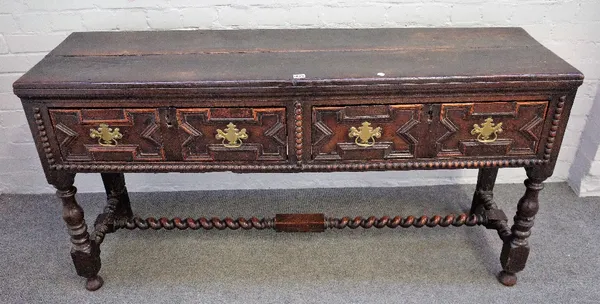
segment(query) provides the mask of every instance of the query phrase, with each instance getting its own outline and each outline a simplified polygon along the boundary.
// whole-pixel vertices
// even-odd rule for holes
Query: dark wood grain
[[[287,159],[287,136],[285,108],[189,108],[175,110],[179,137],[183,161],[235,161],[239,162],[256,161],[283,161]],[[239,130],[245,129],[249,137],[243,140],[242,146],[237,148],[228,148],[223,145],[224,140],[216,139],[217,130],[226,130],[228,123],[234,123]]]
[[[280,30],[240,31],[211,31],[120,33],[75,33],[14,84],[17,94],[34,96],[39,94],[31,89],[53,88],[86,89],[112,89],[111,95],[120,94],[133,88],[186,88],[234,87],[242,91],[255,87],[286,87],[293,92],[305,86],[328,86],[334,83],[345,87],[358,83],[383,83],[396,84],[416,81],[432,83],[443,82],[495,82],[499,79],[525,81],[536,79],[547,81],[572,81],[571,87],[582,81],[581,73],[538,43],[520,28],[503,28],[464,29]],[[306,74],[305,79],[293,79],[293,74]]]
[[[470,211],[471,214],[480,212],[484,210],[488,210],[493,209],[497,207],[493,200],[493,190],[497,176],[498,172],[498,168],[483,168],[479,169],[477,183],[475,192],[473,198]]]
[[[538,197],[543,181],[553,174],[577,89],[584,75],[534,40],[521,28],[472,28],[416,29],[340,29],[128,32],[74,33],[14,84],[14,91],[21,99],[48,182],[57,188],[73,244],[72,257],[78,274],[86,278],[88,290],[101,288],[99,245],[106,234],[118,229],[275,229],[279,231],[321,231],[332,228],[484,226],[497,231],[504,244],[501,255],[502,271],[498,278],[504,285],[516,284],[516,273],[524,269],[530,250],[528,240],[539,205]],[[307,172],[459,169],[464,168],[480,169],[470,214],[439,216],[325,218],[323,214],[280,214],[274,218],[134,218],[122,173],[129,172]],[[106,210],[98,217],[91,238],[75,197],[74,176],[80,172],[101,172],[108,198]],[[493,188],[499,168],[505,167],[526,167],[528,177],[525,194],[519,202],[512,229],[504,212],[494,203]],[[122,137],[108,145],[89,134],[102,123],[119,130]],[[471,131],[488,119],[503,127],[493,140],[483,141]],[[355,130],[367,122],[381,132],[366,143],[357,141]],[[232,142],[215,136],[229,126],[243,140]]]
[[[405,29],[307,29],[300,30],[290,29],[247,30],[173,31],[139,32],[103,32],[73,33],[67,39],[51,52],[49,56],[113,56],[163,54],[233,53],[266,52],[306,52],[324,50],[328,51],[391,50],[399,50],[412,51],[424,49],[514,48],[533,47],[543,47],[536,42],[521,28],[409,28]]]
[[[441,109],[440,120],[443,130],[436,130],[431,133],[440,135],[435,142],[440,157],[449,156],[475,156],[498,155],[535,155],[538,150],[538,146],[541,140],[541,133],[547,110],[548,101],[528,101],[522,102],[473,103],[457,104],[442,104]],[[495,123],[502,123],[502,132],[498,134],[498,138],[494,144],[480,144],[471,132],[476,124],[480,125],[488,118],[493,118]]]
[[[63,160],[68,161],[154,161],[165,160],[162,141],[160,133],[158,113],[157,109],[54,109],[49,111]],[[90,129],[97,129],[102,122],[113,128],[119,128],[123,138],[118,140],[118,144],[111,147],[101,146],[98,139],[89,137]]]
[[[324,214],[277,214],[275,218],[274,227],[276,231],[281,232],[321,232],[325,231],[325,218]]]
[[[500,260],[503,267],[503,271],[499,275],[500,282],[508,286],[516,285],[516,273],[524,269],[530,252],[530,248],[528,239],[531,234],[531,228],[533,227],[535,216],[539,209],[539,192],[544,188],[543,184],[544,180],[548,178],[547,173],[539,168],[531,167],[526,169],[528,179],[524,181],[526,188],[526,192],[517,204],[517,211],[514,219],[514,223],[511,228],[512,234],[511,238],[505,240],[502,250]]]
[[[423,105],[393,105],[389,106],[377,105],[338,107],[313,107],[312,148],[313,160],[337,161],[342,160],[386,160],[415,158],[421,143],[424,139],[422,128],[418,127],[422,123]],[[374,145],[370,147],[362,147],[357,145],[354,138],[349,136],[349,131],[352,127],[359,128],[364,121],[370,123],[372,128],[381,128],[381,138],[374,139]]]
[[[131,205],[127,189],[125,183],[125,178],[123,173],[102,173],[101,176],[107,196],[107,200],[116,199],[117,203],[115,207],[115,215],[122,217],[129,218],[133,216],[133,212],[131,208]]]
[[[57,174],[54,185],[57,190],[56,195],[61,199],[63,207],[63,218],[69,231],[71,242],[71,255],[77,274],[87,279],[86,288],[91,291],[99,289],[103,284],[103,280],[98,274],[101,267],[100,252],[100,248],[94,241],[90,240],[90,236],[87,230],[87,226],[84,217],[84,212],[82,208],[76,201],[75,196],[77,189],[73,186],[75,174]]]

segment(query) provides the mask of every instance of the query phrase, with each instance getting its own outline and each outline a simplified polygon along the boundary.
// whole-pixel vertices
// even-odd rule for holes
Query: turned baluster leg
[[[116,216],[121,217],[131,218],[133,215],[127,190],[126,188],[124,174],[120,173],[101,173],[102,180],[104,184],[105,190],[107,195],[107,199],[115,198],[118,200],[118,204],[116,205],[115,214]]]
[[[103,285],[103,280],[98,274],[101,267],[100,252],[99,247],[90,238],[84,218],[84,212],[80,205],[76,201],[75,196],[77,189],[73,186],[75,174],[63,173],[65,174],[57,174],[53,184],[57,190],[57,196],[61,199],[63,206],[63,218],[69,231],[72,245],[71,252],[71,256],[78,275],[87,278],[86,289],[91,291],[99,289]]]
[[[542,170],[538,168],[527,168],[528,179],[525,181],[526,191],[523,197],[519,200],[513,226],[511,228],[512,236],[504,242],[500,259],[503,269],[500,273],[498,278],[501,283],[507,286],[515,285],[517,280],[516,273],[524,269],[527,261],[530,250],[528,241],[534,222],[534,218],[539,208],[538,194],[543,188],[543,182],[547,177],[542,174]]]
[[[481,168],[479,170],[477,184],[475,192],[473,198],[470,213],[473,214],[481,211],[480,209],[488,210],[493,208],[497,208],[493,200],[493,190],[498,172],[498,168]]]

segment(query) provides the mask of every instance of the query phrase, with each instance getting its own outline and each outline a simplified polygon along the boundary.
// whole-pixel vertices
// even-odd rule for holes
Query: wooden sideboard
[[[417,29],[344,29],[112,32],[73,33],[14,84],[14,92],[21,98],[48,182],[56,187],[63,204],[63,216],[72,239],[71,253],[77,274],[86,278],[88,290],[100,289],[100,246],[106,234],[121,229],[274,229],[278,231],[323,231],[327,229],[480,225],[497,230],[502,242],[500,281],[506,285],[516,284],[516,273],[524,268],[530,250],[528,242],[543,181],[552,175],[576,91],[584,75],[534,40],[521,28]],[[279,214],[272,218],[158,218],[143,219],[132,215],[123,172],[311,172],[434,169],[458,169],[479,168],[478,181],[470,212],[454,215],[333,218],[320,214]],[[526,187],[511,228],[505,215],[494,203],[493,189],[498,167],[524,167],[527,173]],[[81,206],[75,200],[74,176],[80,172],[100,172],[107,192],[107,206],[88,233]]]

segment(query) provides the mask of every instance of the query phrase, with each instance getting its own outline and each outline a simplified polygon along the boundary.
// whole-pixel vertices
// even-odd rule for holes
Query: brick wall
[[[46,185],[19,100],[12,93],[11,84],[72,31],[194,29],[347,27],[378,27],[521,26],[545,45],[586,74],[585,84],[580,89],[552,181],[568,181],[582,195],[600,192],[600,157],[598,153],[598,134],[600,130],[600,101],[591,111],[594,99],[598,94],[600,71],[600,0],[393,0],[389,1],[379,0],[201,0],[107,0],[99,1],[77,0],[0,0],[0,192],[51,192],[52,188]],[[238,175],[229,173],[152,175],[148,174],[128,174],[128,185],[135,191],[239,188],[280,188],[297,187],[386,186],[455,183],[474,183],[476,170],[458,170],[454,171],[431,171],[277,175],[255,174]],[[81,192],[101,191],[98,175],[82,174],[76,180]],[[525,177],[523,169],[501,169],[498,182],[521,182]],[[580,142],[584,143],[585,151],[578,151]]]
[[[579,146],[577,152],[570,170],[569,183],[574,190],[581,196],[600,196],[600,137],[598,133],[600,129],[600,93],[598,93],[588,116],[587,122],[581,137]],[[600,86],[599,84],[596,91],[600,92]]]

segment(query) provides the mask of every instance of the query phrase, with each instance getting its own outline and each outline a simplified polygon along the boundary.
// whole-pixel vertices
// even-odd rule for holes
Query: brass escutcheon
[[[248,135],[245,128],[238,130],[236,127],[236,125],[230,122],[224,132],[220,129],[217,129],[217,133],[215,137],[217,139],[222,139],[223,146],[229,148],[239,148],[242,144],[242,140],[248,139]]]
[[[117,146],[117,139],[120,139],[124,136],[119,132],[119,128],[114,128],[114,130],[107,125],[108,124],[101,123],[97,129],[90,129],[90,138],[98,138],[98,143],[102,146]]]
[[[369,122],[365,121],[359,128],[351,127],[348,134],[350,138],[355,137],[355,142],[358,146],[365,147],[372,147],[375,143],[375,138],[380,138],[382,134],[381,127],[373,128]]]
[[[497,141],[498,133],[502,133],[502,123],[494,124],[492,118],[488,117],[485,121],[480,127],[478,124],[474,124],[470,134],[474,135],[477,134],[477,140],[482,143],[488,143]]]

